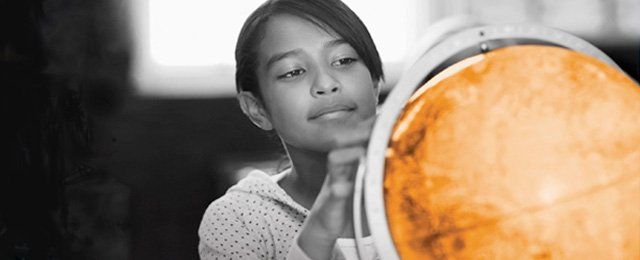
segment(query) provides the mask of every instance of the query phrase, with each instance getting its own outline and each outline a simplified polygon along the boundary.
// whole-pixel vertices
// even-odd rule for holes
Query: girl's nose
[[[327,72],[320,72],[317,76],[313,86],[312,85],[311,92],[312,96],[317,97],[338,93],[340,91],[341,87],[340,83],[334,76]]]

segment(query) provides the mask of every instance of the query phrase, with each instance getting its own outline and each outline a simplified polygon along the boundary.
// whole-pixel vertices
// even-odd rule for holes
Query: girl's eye
[[[277,78],[280,79],[288,79],[296,77],[304,73],[306,71],[303,69],[295,69],[283,74],[278,76]]]
[[[343,66],[348,65],[356,61],[356,60],[357,59],[348,57],[346,58],[342,58],[337,60],[333,62],[332,61],[332,65],[337,66]]]

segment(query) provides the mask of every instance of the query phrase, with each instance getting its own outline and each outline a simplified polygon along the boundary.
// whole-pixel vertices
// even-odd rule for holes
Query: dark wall
[[[129,98],[119,113],[95,125],[98,139],[102,139],[100,160],[111,175],[131,189],[131,206],[130,211],[132,238],[132,259],[197,259],[197,228],[206,207],[213,200],[221,195],[231,184],[232,175],[228,171],[229,161],[256,160],[267,158],[278,150],[277,143],[251,124],[240,111],[236,99],[205,99],[187,100],[181,99],[169,100]]]
[[[640,41],[636,42],[629,42],[625,44],[618,44],[614,45],[608,44],[603,44],[596,46],[599,48],[615,61],[630,77],[634,78],[636,82],[640,82]]]

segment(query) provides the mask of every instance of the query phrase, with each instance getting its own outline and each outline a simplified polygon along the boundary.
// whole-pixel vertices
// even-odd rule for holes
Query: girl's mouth
[[[344,117],[350,114],[351,114],[351,112],[355,110],[355,108],[347,106],[342,105],[339,105],[335,106],[331,106],[324,108],[321,109],[313,113],[312,114],[309,118],[309,120],[322,119],[330,120],[331,119],[336,119]]]

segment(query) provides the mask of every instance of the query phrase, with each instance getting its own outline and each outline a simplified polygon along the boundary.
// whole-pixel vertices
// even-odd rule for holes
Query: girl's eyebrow
[[[330,41],[324,43],[323,46],[324,48],[328,48],[337,46],[343,44],[347,44],[349,43],[345,40],[341,38],[337,38],[339,39],[334,39]]]
[[[303,51],[299,48],[288,51],[274,54],[275,55],[270,56],[265,65],[266,68],[268,68],[276,62],[283,59],[293,55],[296,55]],[[337,39],[334,39],[330,41],[323,43],[323,48],[329,48],[344,44],[348,44],[349,43],[345,40],[341,38]]]
[[[266,69],[267,68],[271,67],[272,64],[287,57],[292,55],[296,55],[301,52],[302,52],[302,49],[298,49],[300,48],[284,52],[274,54],[268,59],[265,65]]]

